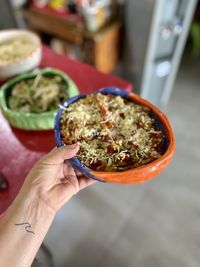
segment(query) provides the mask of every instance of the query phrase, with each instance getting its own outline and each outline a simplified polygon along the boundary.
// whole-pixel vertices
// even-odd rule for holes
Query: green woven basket
[[[39,114],[33,113],[24,113],[13,111],[8,107],[7,102],[7,97],[10,93],[12,89],[15,84],[22,80],[36,77],[39,73],[49,75],[54,75],[62,77],[63,81],[66,85],[65,89],[68,96],[70,98],[78,94],[79,93],[78,89],[72,80],[64,73],[56,69],[50,68],[44,68],[46,69],[37,70],[19,75],[5,83],[1,88],[0,93],[0,106],[3,113],[11,125],[17,128],[28,130],[48,130],[54,128],[54,123],[56,111],[44,112]]]

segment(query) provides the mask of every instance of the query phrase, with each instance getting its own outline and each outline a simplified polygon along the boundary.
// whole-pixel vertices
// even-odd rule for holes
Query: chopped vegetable
[[[45,112],[53,110],[56,110],[59,104],[63,102],[68,96],[65,90],[66,84],[63,83],[62,77],[57,75],[51,76],[47,76],[39,74],[33,79],[29,79],[23,80],[17,83],[12,89],[11,94],[8,99],[8,104],[9,108],[15,111],[26,113],[38,113]]]

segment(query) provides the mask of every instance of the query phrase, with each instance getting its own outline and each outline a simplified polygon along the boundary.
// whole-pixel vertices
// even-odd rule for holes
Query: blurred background
[[[70,57],[91,64],[99,70],[105,73],[114,73],[130,81],[134,84],[134,91],[159,106],[165,106],[169,100],[185,45],[188,38],[190,42],[191,57],[199,55],[199,16],[198,1],[193,0],[189,1],[183,0],[166,0],[162,1],[144,0],[139,1],[131,0],[28,0],[2,0],[1,4],[0,29],[17,28],[28,28],[36,32],[41,38],[43,42],[59,53],[66,54]]]
[[[174,128],[177,142],[176,154],[171,165],[158,178],[143,185],[126,186],[97,183],[79,194],[58,213],[44,243],[50,248],[56,267],[77,266],[88,267],[92,266],[117,267],[200,267],[200,193],[200,145],[200,117],[200,3],[196,0],[92,0],[33,0],[29,1],[21,0],[0,0],[0,30],[15,28],[29,28],[39,35],[43,43],[59,53],[91,65],[101,72],[117,75],[133,84],[133,90],[159,107],[167,114]]]

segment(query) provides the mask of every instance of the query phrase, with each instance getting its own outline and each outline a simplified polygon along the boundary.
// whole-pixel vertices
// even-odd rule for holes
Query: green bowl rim
[[[27,72],[24,73],[16,76],[5,83],[0,87],[0,106],[4,112],[12,116],[12,115],[16,116],[31,117],[38,118],[36,117],[46,116],[55,115],[57,111],[57,107],[55,110],[46,112],[38,113],[24,113],[11,110],[7,105],[6,101],[5,92],[8,87],[12,86],[23,79],[35,77],[38,73],[45,74],[53,74],[61,76],[65,83],[68,84],[69,98],[71,97],[70,95],[70,91],[69,89],[72,85],[77,92],[78,95],[79,91],[76,85],[73,81],[68,75],[61,71],[50,67],[46,67],[48,68],[37,69],[33,71]]]

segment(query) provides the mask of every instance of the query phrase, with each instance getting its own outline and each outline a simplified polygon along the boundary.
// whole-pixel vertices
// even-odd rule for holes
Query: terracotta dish
[[[145,106],[150,109],[150,115],[154,120],[156,129],[162,131],[164,138],[163,140],[162,155],[158,158],[150,162],[138,167],[123,171],[95,171],[87,167],[80,162],[77,157],[75,157],[69,160],[70,164],[86,176],[90,178],[95,179],[99,181],[124,184],[133,184],[142,183],[156,176],[164,170],[170,162],[175,151],[175,137],[171,126],[167,118],[161,111],[146,100],[133,93],[128,93],[121,89],[113,87],[109,87],[98,90],[99,93],[106,95],[108,94],[117,95],[127,99],[139,105]],[[86,97],[86,95],[80,95],[71,98],[64,102],[63,107],[60,107],[57,113],[55,123],[55,133],[56,143],[58,147],[64,145],[61,134],[60,120],[64,109],[67,109],[68,106],[73,103],[80,100],[82,98]]]

